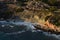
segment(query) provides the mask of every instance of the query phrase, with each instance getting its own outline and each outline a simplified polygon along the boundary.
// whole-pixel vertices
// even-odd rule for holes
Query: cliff
[[[55,0],[49,0],[51,1],[47,0],[48,1],[40,0],[0,0],[0,13],[1,11],[0,16],[0,20],[3,19],[3,20],[12,19],[16,19],[18,16],[18,19],[23,20],[29,22],[36,23],[40,23],[44,25],[45,25],[45,26],[41,28],[37,26],[38,28],[43,29],[45,28],[45,31],[47,29],[52,30],[56,32],[60,32],[60,26],[59,28],[60,24],[60,5],[58,0],[53,1]],[[59,11],[59,12],[58,13],[58,11]],[[57,17],[57,15],[58,15],[58,16]],[[47,21],[48,21],[48,22],[47,23]],[[59,31],[56,31],[57,30]]]

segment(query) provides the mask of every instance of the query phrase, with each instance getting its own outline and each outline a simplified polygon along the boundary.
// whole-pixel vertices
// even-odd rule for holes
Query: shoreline
[[[57,26],[56,29],[54,29],[48,28],[49,27],[45,25],[41,25],[37,24],[38,25],[34,25],[35,28],[41,30],[45,32],[51,32],[49,33],[59,35],[60,33],[60,29],[59,31]],[[46,26],[47,28],[45,28]]]
[[[56,27],[52,26],[54,27],[52,28],[40,23],[35,23],[37,24],[32,23],[33,26],[37,29],[41,30],[45,32],[50,32],[50,33],[59,35],[60,33],[60,27]],[[4,20],[3,22],[5,22]],[[53,30],[53,28],[54,28],[54,29]]]

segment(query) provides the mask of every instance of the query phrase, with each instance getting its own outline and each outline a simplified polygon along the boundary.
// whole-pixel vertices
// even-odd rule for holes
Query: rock
[[[57,34],[57,35],[60,34],[60,28],[55,26],[52,24],[52,27],[51,26],[49,27],[49,26],[43,25],[44,24],[40,25],[40,24],[36,24],[36,25],[34,25],[35,28],[41,30],[45,31],[45,32],[50,32],[54,34]],[[52,28],[53,27],[53,28]]]
[[[31,1],[26,7],[26,9],[33,10],[40,10],[42,8],[48,8],[51,7],[47,4],[40,1],[39,2],[33,1]]]

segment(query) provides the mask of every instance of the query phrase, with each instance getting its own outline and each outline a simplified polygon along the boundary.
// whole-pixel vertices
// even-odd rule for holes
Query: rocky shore
[[[56,25],[51,24],[47,25],[49,24],[38,24],[33,26],[36,27],[34,28],[47,32],[54,34],[58,34],[56,35],[60,34],[60,27],[54,26]]]
[[[51,33],[52,34],[58,34],[56,35],[60,34],[60,27],[58,27],[52,24],[47,22],[44,24],[40,23],[36,23],[24,22],[18,21],[20,22],[11,22],[13,21],[9,22],[5,21],[0,21],[0,32],[6,32],[6,33],[19,31],[24,30],[40,30]],[[35,27],[35,28],[34,29],[34,27]]]
[[[58,14],[56,13],[53,13],[54,11],[59,10],[60,11],[58,8],[58,6],[53,6],[55,5],[51,6],[47,3],[40,1],[33,1],[35,0],[31,1],[24,2],[21,0],[22,1],[15,0],[17,1],[17,5],[15,2],[15,1],[10,0],[15,3],[11,4],[5,4],[4,2],[0,2],[0,8],[1,6],[0,10],[1,14],[0,12],[0,19],[2,20],[6,19],[4,20],[9,19],[13,19],[17,20],[19,18],[20,19],[24,19],[24,21],[26,21],[30,22],[28,21],[32,22],[30,21],[36,22],[40,21],[41,23],[40,19],[44,20],[43,19],[45,20],[45,16],[46,17],[50,15],[52,15],[56,16],[56,14],[59,16],[58,17],[56,17],[57,19],[59,17],[59,20],[60,20],[60,13]],[[38,23],[40,24],[35,24],[34,27],[40,30],[42,30],[48,32],[55,33],[56,34],[60,34],[60,27],[58,27],[52,24],[47,21],[46,23],[42,24]],[[24,4],[25,4],[25,6],[21,6]],[[8,2],[7,0],[6,2]],[[58,20],[57,22],[59,22]],[[10,2],[10,1],[9,0],[9,2]],[[20,4],[20,2],[21,2],[21,3]],[[60,6],[59,5],[59,7],[60,7]],[[57,8],[57,9],[56,10],[56,8]],[[53,19],[53,18],[52,17],[52,19]],[[55,19],[54,18],[54,20],[55,20]],[[22,26],[23,26],[23,25],[22,24]]]

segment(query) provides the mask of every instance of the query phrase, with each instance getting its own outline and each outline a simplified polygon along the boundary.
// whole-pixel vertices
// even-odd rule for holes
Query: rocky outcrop
[[[52,14],[48,9],[51,9],[50,7],[52,7],[45,3],[40,1],[37,2],[37,1],[33,1],[32,0],[30,2],[26,2],[21,0],[22,1],[21,4],[23,4],[26,3],[26,5],[22,6],[17,3],[17,4],[15,2],[19,0],[12,0],[10,1],[10,0],[6,0],[6,1],[5,0],[2,0],[0,1],[0,11],[1,13],[0,13],[0,18],[5,18],[6,19],[12,18],[12,15],[14,16],[15,15],[19,16],[20,18],[22,18],[23,20],[26,20],[30,22],[32,21],[35,22],[37,21],[40,22],[40,20],[42,18],[44,19],[48,13],[49,14],[49,12]],[[48,31],[54,33],[55,32],[55,33],[60,33],[60,28],[59,27],[57,27],[54,25],[48,22],[42,25],[41,25],[40,24],[35,26],[37,29],[40,29],[45,31]],[[5,4],[5,2],[13,2],[13,4]],[[22,12],[20,12],[21,11],[20,8],[22,8],[23,11]],[[18,10],[19,12],[16,12]],[[3,2],[2,2],[3,1]],[[4,1],[5,1],[5,2]],[[24,2],[24,3],[23,2]],[[19,10],[18,9],[19,9]],[[52,10],[53,10],[53,9]],[[14,18],[14,17],[13,17]],[[24,18],[24,19],[23,18]],[[44,25],[44,26],[43,26]]]
[[[38,2],[34,1],[30,1],[29,4],[28,2],[25,8],[25,9],[32,10],[37,10],[35,11],[40,10],[43,8],[47,8],[51,7],[47,4],[40,1]]]
[[[48,22],[44,23],[46,24],[40,24],[40,23],[36,25],[34,25],[34,27],[40,30],[42,30],[46,32],[49,32],[55,34],[60,34],[60,27],[58,27]]]

